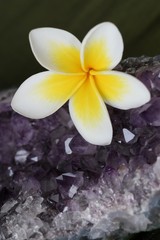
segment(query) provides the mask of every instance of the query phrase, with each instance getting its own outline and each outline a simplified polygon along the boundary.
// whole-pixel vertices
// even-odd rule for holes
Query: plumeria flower
[[[111,143],[113,133],[111,121],[105,103],[116,108],[124,110],[141,106],[150,100],[150,94],[146,87],[136,78],[128,74],[112,70],[121,60],[123,51],[123,42],[122,37],[117,27],[113,24],[109,22],[105,22],[97,25],[89,31],[81,43],[74,35],[66,31],[54,28],[41,28],[33,30],[29,33],[29,38],[32,50],[36,58],[42,66],[49,70],[34,75],[27,79],[18,89],[14,96],[11,104],[13,109],[17,112],[29,118],[38,119],[46,117],[58,110],[61,106],[69,100],[69,111],[74,124],[79,132],[85,140],[93,144],[100,145],[107,145]]]

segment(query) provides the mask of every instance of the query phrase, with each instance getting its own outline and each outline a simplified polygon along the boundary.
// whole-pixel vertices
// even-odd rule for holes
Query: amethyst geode
[[[114,136],[111,145],[102,147],[89,144],[83,140],[73,125],[68,112],[67,105],[48,118],[41,120],[31,120],[23,117],[12,111],[10,101],[14,91],[6,91],[0,95],[0,223],[0,239],[16,240],[35,239],[41,240],[68,239],[76,240],[85,239],[122,239],[130,233],[152,230],[160,227],[160,100],[160,56],[152,58],[146,57],[125,59],[117,68],[117,69],[134,75],[144,83],[150,90],[152,97],[151,101],[140,108],[124,111],[108,107],[114,130]]]

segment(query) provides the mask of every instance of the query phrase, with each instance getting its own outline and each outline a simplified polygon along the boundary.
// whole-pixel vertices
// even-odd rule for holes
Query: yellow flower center
[[[91,68],[86,72],[85,71],[86,77],[86,81],[88,79],[93,78],[94,75],[96,75],[96,71]]]

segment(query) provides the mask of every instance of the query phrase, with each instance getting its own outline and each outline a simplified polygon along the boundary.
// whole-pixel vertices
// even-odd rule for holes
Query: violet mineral
[[[146,85],[150,91],[152,97],[151,101],[141,107],[126,111],[108,108],[111,117],[114,130],[114,137],[110,146],[96,146],[85,141],[76,130],[69,116],[67,105],[60,109],[53,115],[41,120],[32,120],[19,115],[11,109],[10,102],[15,90],[4,91],[0,95],[0,239],[17,240],[31,239],[36,240],[57,240],[106,239],[123,239],[130,234],[160,228],[160,222],[160,105],[160,56],[152,58],[151,57],[130,58],[123,61],[117,66],[117,70],[133,74]]]

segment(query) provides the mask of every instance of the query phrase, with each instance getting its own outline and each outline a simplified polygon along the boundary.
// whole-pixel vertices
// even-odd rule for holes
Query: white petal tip
[[[32,36],[33,38],[36,31],[37,33],[37,29],[34,29],[30,31],[29,34],[29,38],[30,44],[32,41]]]
[[[84,139],[91,144],[95,145],[102,146],[110,145],[112,141],[113,135],[112,130],[111,133],[107,135],[103,135],[103,136],[101,135],[92,137],[92,138],[87,135],[84,136],[84,134],[81,134]]]
[[[151,99],[151,95],[149,91],[145,85],[144,84],[141,92],[141,95],[140,93],[138,97],[137,95],[137,99],[134,103],[133,101],[133,107],[129,107],[124,110],[128,110],[132,108],[137,108],[142,106],[149,102]]]
[[[15,95],[12,100],[11,102],[11,106],[14,111],[23,116],[31,119],[40,119],[45,117],[47,116],[40,117],[42,116],[36,116],[36,112],[35,114],[31,114],[30,111],[26,111],[28,110],[19,103],[21,102],[17,100],[19,99],[15,96],[17,95]]]

